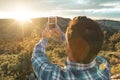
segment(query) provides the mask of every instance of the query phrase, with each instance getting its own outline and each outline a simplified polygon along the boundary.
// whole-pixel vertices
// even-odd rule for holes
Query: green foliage
[[[115,33],[111,36],[108,35],[107,31],[104,31],[104,41],[103,45],[102,50],[107,51],[119,51],[120,47],[120,31]]]
[[[115,44],[115,48],[118,49],[116,50],[120,52],[120,40],[119,42]]]
[[[29,37],[24,37],[24,39],[17,41],[12,41],[12,42],[10,41],[6,42],[4,41],[0,42],[1,46],[0,47],[1,50],[3,50],[3,54],[1,51],[0,60],[0,80],[28,80],[29,74],[33,71],[31,63],[31,57],[33,50],[34,46],[40,39],[38,34],[36,30],[34,30]],[[55,39],[57,40],[53,39],[50,39],[47,47],[47,55],[51,62],[55,64],[59,64],[62,67],[65,65],[63,64],[66,58],[65,57],[65,45],[62,41]]]
[[[108,38],[109,40],[109,35],[107,31],[105,31],[103,32],[104,36],[104,40],[103,43],[102,50],[109,50],[109,44],[108,46],[109,41]]]
[[[65,58],[66,60],[65,49],[65,43],[61,41],[56,39],[57,40],[49,40],[49,43],[47,47],[47,55],[49,59],[52,63],[60,65],[62,67],[64,67],[65,63],[64,65]]]
[[[120,30],[119,32],[112,35],[109,40],[115,44],[120,41]]]
[[[8,55],[4,54],[0,56],[1,62],[2,60],[0,67],[0,72],[1,80],[14,80],[16,78],[16,74],[15,74],[17,70],[16,70],[15,66],[17,63],[16,59],[17,61],[17,55]]]
[[[120,72],[120,64],[116,64],[118,65],[113,65],[115,66],[111,67],[111,72],[112,76],[114,74],[119,74]]]
[[[12,80],[28,80],[28,77],[30,73],[30,72],[34,71],[32,69],[31,61],[31,57],[34,45],[38,42],[40,38],[38,36],[36,33],[36,31],[35,31],[30,35],[32,36],[24,38],[22,41],[11,42],[7,43],[3,46],[2,45],[3,49],[3,50],[7,48],[8,49],[10,50],[0,55],[0,72],[1,80],[9,80],[7,79]]]
[[[110,40],[110,41],[113,45],[114,50],[119,50],[120,48],[120,31],[116,33],[111,36],[109,40]]]

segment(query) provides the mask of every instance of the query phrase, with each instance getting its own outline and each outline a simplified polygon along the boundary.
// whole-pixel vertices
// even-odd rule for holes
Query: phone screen
[[[49,28],[55,28],[56,26],[56,17],[48,17]]]
[[[56,18],[53,17],[49,18],[49,22],[50,24],[53,23],[55,24],[55,19]]]

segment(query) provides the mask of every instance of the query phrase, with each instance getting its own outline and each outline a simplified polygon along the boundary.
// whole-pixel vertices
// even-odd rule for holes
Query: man
[[[67,53],[66,69],[62,69],[62,68],[56,65],[50,63],[50,62],[46,56],[46,48],[48,39],[50,38],[52,33],[54,33],[59,38],[64,40],[64,34],[57,25],[57,28],[52,30],[53,31],[49,30],[49,27],[46,27],[42,34],[42,37],[39,43],[35,46],[34,51],[32,57],[32,62],[34,71],[38,79],[39,80],[110,80],[110,67],[108,62],[103,57],[97,56],[97,55],[100,50],[102,46],[103,40],[103,34],[98,23],[88,18],[83,16],[78,16],[80,17],[76,17],[72,20],[71,20],[66,32],[66,49]]]

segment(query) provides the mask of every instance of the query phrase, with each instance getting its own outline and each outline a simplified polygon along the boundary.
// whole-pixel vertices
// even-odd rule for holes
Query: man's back
[[[70,74],[68,75],[71,75],[71,78],[69,79],[67,80],[71,80],[70,79],[73,80],[111,80],[107,77],[110,76],[109,71],[109,64],[108,63],[104,58],[97,56],[97,58],[89,64],[82,64],[70,62],[67,62],[66,67],[66,72]]]
[[[42,39],[35,47],[33,56],[32,57],[32,61],[34,70],[38,79],[39,80],[110,80],[110,76],[109,63],[103,58],[98,56],[89,64],[83,64],[72,62],[71,62],[67,60],[65,64],[66,64],[66,68],[64,69],[63,69],[60,67],[54,64],[51,64],[49,60],[47,58],[45,54],[46,46],[45,48],[46,44],[46,40],[44,39]]]

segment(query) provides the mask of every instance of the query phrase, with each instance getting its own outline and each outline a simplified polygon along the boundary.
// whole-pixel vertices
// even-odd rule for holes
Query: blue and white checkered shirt
[[[91,63],[87,64],[83,64],[71,62],[68,59],[65,64],[66,64],[66,69],[63,69],[57,65],[51,63],[46,56],[46,50],[47,40],[44,38],[42,38],[39,43],[35,46],[32,57],[32,63],[34,71],[38,79],[39,80],[110,80],[110,66],[108,62],[103,57],[97,56]]]

